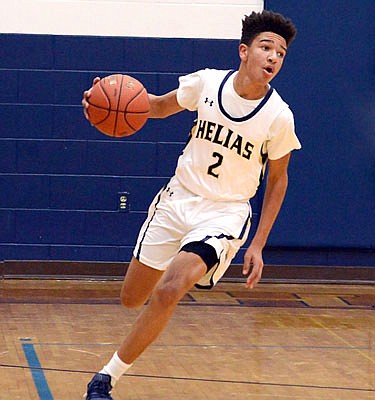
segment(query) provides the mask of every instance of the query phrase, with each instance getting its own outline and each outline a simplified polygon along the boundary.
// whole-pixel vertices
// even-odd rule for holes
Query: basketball
[[[140,130],[147,121],[149,114],[150,106],[147,92],[142,83],[130,76],[121,74],[116,74],[105,77],[95,84],[91,90],[91,94],[88,100],[89,105],[87,111],[88,116],[90,121],[98,130],[106,135],[114,137],[122,137],[129,136]]]

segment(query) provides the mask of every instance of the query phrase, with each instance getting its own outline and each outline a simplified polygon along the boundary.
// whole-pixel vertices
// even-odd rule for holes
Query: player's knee
[[[121,304],[126,308],[132,309],[137,308],[143,306],[147,299],[141,298],[138,297],[131,294],[124,290],[122,290],[120,296]]]
[[[165,308],[174,307],[178,302],[184,293],[182,289],[177,285],[176,285],[171,282],[162,284],[155,288],[153,295],[153,301],[158,303],[161,307]]]

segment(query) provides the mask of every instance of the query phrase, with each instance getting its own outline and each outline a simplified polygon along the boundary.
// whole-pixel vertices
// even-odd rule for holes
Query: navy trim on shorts
[[[222,234],[217,235],[213,236],[211,236],[207,235],[204,239],[201,240],[204,242],[205,242],[210,239],[213,238],[215,238],[220,239],[225,238],[229,240],[231,240],[235,239],[234,237],[230,235],[226,235],[222,233]]]
[[[142,244],[143,241],[145,237],[149,226],[155,215],[157,210],[157,206],[160,201],[161,197],[169,182],[168,183],[164,185],[159,194],[154,206],[154,212],[149,221],[145,230],[142,238],[140,242],[139,243],[139,247],[136,255],[136,259],[139,261]]]
[[[248,223],[251,218],[251,208],[250,203],[248,203],[249,207],[249,210],[248,217],[247,217],[245,222],[242,228],[241,232],[239,236],[239,239],[242,239],[243,238],[247,228]]]

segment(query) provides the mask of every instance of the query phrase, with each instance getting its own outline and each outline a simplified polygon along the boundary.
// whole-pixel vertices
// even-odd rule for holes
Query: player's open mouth
[[[272,74],[273,73],[273,69],[270,67],[265,67],[264,69],[268,74]]]

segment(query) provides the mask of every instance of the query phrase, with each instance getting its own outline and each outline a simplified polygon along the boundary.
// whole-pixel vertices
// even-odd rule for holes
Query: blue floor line
[[[44,374],[43,370],[41,369],[41,365],[34,347],[34,345],[31,341],[31,339],[20,339],[23,350],[29,367],[31,371],[32,377],[38,393],[40,400],[53,400],[53,397]],[[36,367],[38,369],[32,369]]]

